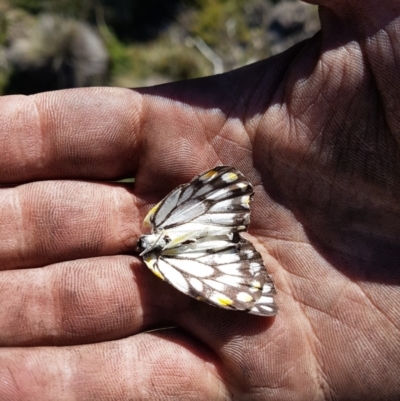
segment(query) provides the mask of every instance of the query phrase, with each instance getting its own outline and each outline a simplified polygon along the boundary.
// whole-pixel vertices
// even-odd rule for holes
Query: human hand
[[[253,400],[370,399],[395,399],[399,396],[400,351],[399,332],[400,310],[400,190],[398,50],[399,10],[394,2],[338,2],[321,9],[323,33],[274,58],[219,76],[133,91],[118,89],[82,89],[0,99],[0,184],[1,214],[0,245],[0,400],[249,399]],[[188,182],[195,175],[218,164],[232,165],[242,171],[255,187],[250,234],[276,284],[279,315],[271,319],[215,308],[187,297],[152,275],[133,251],[147,210],[177,185]],[[108,182],[131,174],[137,178],[134,187]],[[171,325],[176,328],[146,332]]]

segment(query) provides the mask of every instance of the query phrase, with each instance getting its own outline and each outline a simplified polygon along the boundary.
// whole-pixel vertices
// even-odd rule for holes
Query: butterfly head
[[[153,234],[145,235],[141,236],[137,244],[137,249],[141,257],[149,252],[156,253],[160,253],[164,248],[170,241],[169,237],[162,232]]]

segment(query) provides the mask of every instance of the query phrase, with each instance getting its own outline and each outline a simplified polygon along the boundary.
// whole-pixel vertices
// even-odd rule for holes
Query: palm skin
[[[86,89],[0,99],[1,149],[1,179],[0,279],[0,400],[84,400],[169,399],[312,400],[335,399],[395,400],[399,398],[400,350],[400,190],[399,47],[399,2],[321,2],[322,33],[276,57],[224,75],[132,91],[120,89]],[[276,284],[279,313],[275,318],[262,318],[244,313],[221,310],[184,296],[151,274],[133,251],[142,230],[141,223],[148,209],[177,185],[189,181],[193,176],[218,164],[232,165],[242,171],[255,187],[250,234]],[[107,182],[132,173],[136,176],[135,188]]]

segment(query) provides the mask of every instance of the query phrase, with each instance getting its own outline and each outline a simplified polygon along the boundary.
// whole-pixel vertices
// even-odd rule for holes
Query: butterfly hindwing
[[[253,192],[252,186],[238,170],[228,166],[218,166],[194,178],[190,183],[179,186],[150,211],[145,220],[146,224],[152,227],[153,234],[141,237],[139,247],[149,268],[158,276],[168,282],[180,291],[192,297],[223,308],[241,310],[264,316],[276,315],[277,309],[273,296],[275,292],[272,280],[265,270],[261,256],[250,242],[242,238],[239,233],[246,230],[250,220],[250,203]]]

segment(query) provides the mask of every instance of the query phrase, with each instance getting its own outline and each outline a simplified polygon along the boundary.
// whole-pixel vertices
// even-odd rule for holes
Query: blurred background
[[[294,0],[128,0],[0,0],[0,94],[31,94],[50,90],[98,85],[129,87],[145,86],[221,73],[279,53],[296,43],[313,35],[319,30],[317,7]]]

